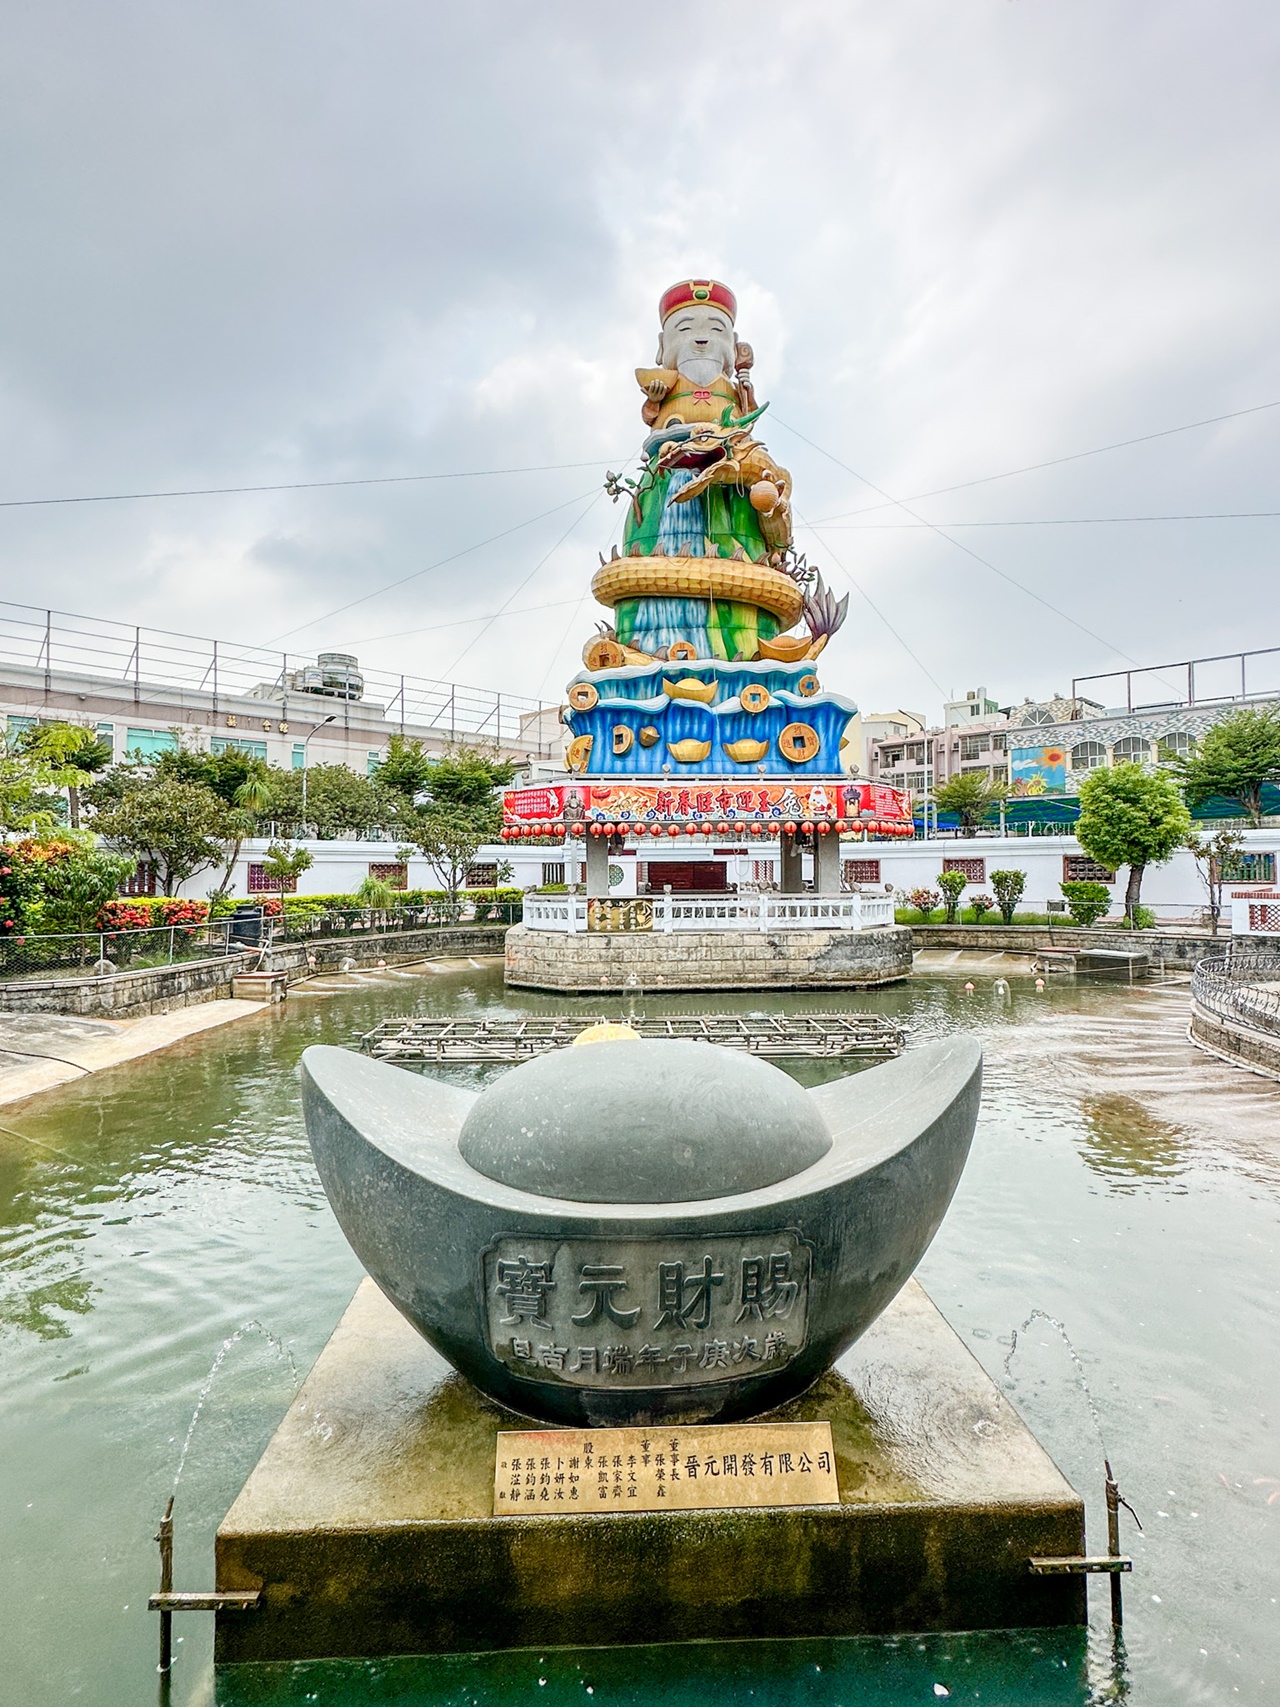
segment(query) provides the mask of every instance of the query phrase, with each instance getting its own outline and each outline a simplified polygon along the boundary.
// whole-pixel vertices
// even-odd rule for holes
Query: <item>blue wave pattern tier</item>
[[[600,777],[725,776],[762,774],[839,778],[841,741],[858,708],[852,700],[815,688],[813,664],[766,661],[723,663],[700,659],[686,662],[666,660],[578,674],[570,685],[589,683],[599,697],[589,708],[569,708],[563,713],[574,738],[590,736],[590,752],[581,774]]]

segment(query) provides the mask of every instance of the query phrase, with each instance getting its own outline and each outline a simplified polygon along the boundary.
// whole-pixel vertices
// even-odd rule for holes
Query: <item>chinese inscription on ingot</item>
[[[497,1440],[494,1497],[494,1515],[539,1515],[554,1511],[646,1511],[719,1507],[838,1504],[839,1498],[829,1422],[814,1422],[658,1429],[630,1428],[499,1433]]]
[[[806,1343],[811,1250],[793,1231],[763,1234],[621,1241],[501,1237],[485,1253],[483,1271],[490,1347],[505,1366],[527,1377],[593,1387],[651,1387],[699,1385],[764,1373],[788,1363]]]

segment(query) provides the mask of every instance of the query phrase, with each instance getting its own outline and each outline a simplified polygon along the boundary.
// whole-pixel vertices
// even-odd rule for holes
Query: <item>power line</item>
[[[0,508],[33,507],[101,503],[214,495],[235,495],[456,480],[586,468],[607,467],[609,459],[595,459],[590,461],[551,465],[542,465],[436,473],[297,482],[276,484],[129,492],[80,496],[66,496],[17,500],[0,500]]]
[[[864,514],[900,502],[914,502],[934,496],[962,490],[1029,472],[1037,471],[1185,432],[1266,411],[1280,407],[1279,400],[1188,423],[1064,456],[912,495],[905,501],[887,499],[885,504],[869,506],[862,510],[842,513],[838,519]]]
[[[907,502],[893,498],[874,483],[801,432],[775,416],[782,426],[881,496],[887,503],[895,506],[981,565],[1084,633],[1093,640],[1136,666],[1137,662],[1128,654],[1011,576],[947,533],[940,527],[910,509]]]
[[[464,619],[452,619],[448,622],[432,623],[415,630],[405,630],[401,629],[376,636],[355,637],[348,643],[354,646],[364,646],[391,640],[400,640],[459,626],[464,626],[495,620],[502,615],[510,617],[538,613],[544,610],[582,603],[581,596],[567,599],[548,602],[534,606],[479,615]]]
[[[828,554],[856,590],[902,647],[907,654],[931,683],[945,702],[947,695],[936,679],[845,565],[827,546]],[[811,531],[818,533],[818,527],[804,521],[797,509],[797,519]]]
[[[593,495],[597,489],[593,487],[590,491],[579,495],[471,545],[427,565],[423,568],[362,596],[321,616],[307,621],[266,641],[265,645],[271,646],[306,629],[328,620],[388,591],[394,590],[420,577],[514,533]]]
[[[1257,512],[1233,512],[1063,518],[1039,518],[991,521],[945,521],[935,525],[948,528],[994,528],[1180,522],[1237,519],[1264,519],[1280,517],[1280,511],[1261,511]],[[936,524],[923,521],[902,523],[855,523],[839,521],[827,521],[807,525],[834,529],[838,531],[893,531],[932,527]]]

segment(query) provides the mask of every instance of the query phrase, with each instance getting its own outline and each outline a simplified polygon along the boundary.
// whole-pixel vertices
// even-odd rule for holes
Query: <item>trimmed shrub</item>
[[[1026,872],[1020,869],[1011,869],[991,872],[991,880],[1002,921],[1006,924],[1014,923],[1014,915],[1025,888]]]
[[[939,905],[941,901],[941,895],[937,891],[921,888],[909,893],[908,898],[910,905],[920,913],[922,923],[929,923],[933,912]]]
[[[1067,903],[1072,919],[1081,926],[1087,927],[1106,914],[1111,904],[1111,893],[1104,883],[1093,881],[1063,881],[1060,886]]]
[[[945,908],[945,923],[952,924],[956,923],[957,907],[961,895],[969,880],[963,872],[956,870],[946,870],[941,873],[937,881],[944,898]]]
[[[985,894],[971,896],[970,903],[974,923],[981,923],[986,913],[995,910],[995,902],[993,898]]]

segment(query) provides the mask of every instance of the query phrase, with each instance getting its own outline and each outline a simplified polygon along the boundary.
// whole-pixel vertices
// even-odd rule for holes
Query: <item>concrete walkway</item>
[[[9,1104],[108,1067],[154,1052],[185,1038],[263,1011],[268,1004],[242,1000],[217,1000],[161,1014],[122,1020],[103,1020],[53,1014],[0,1014],[0,1105]]]

